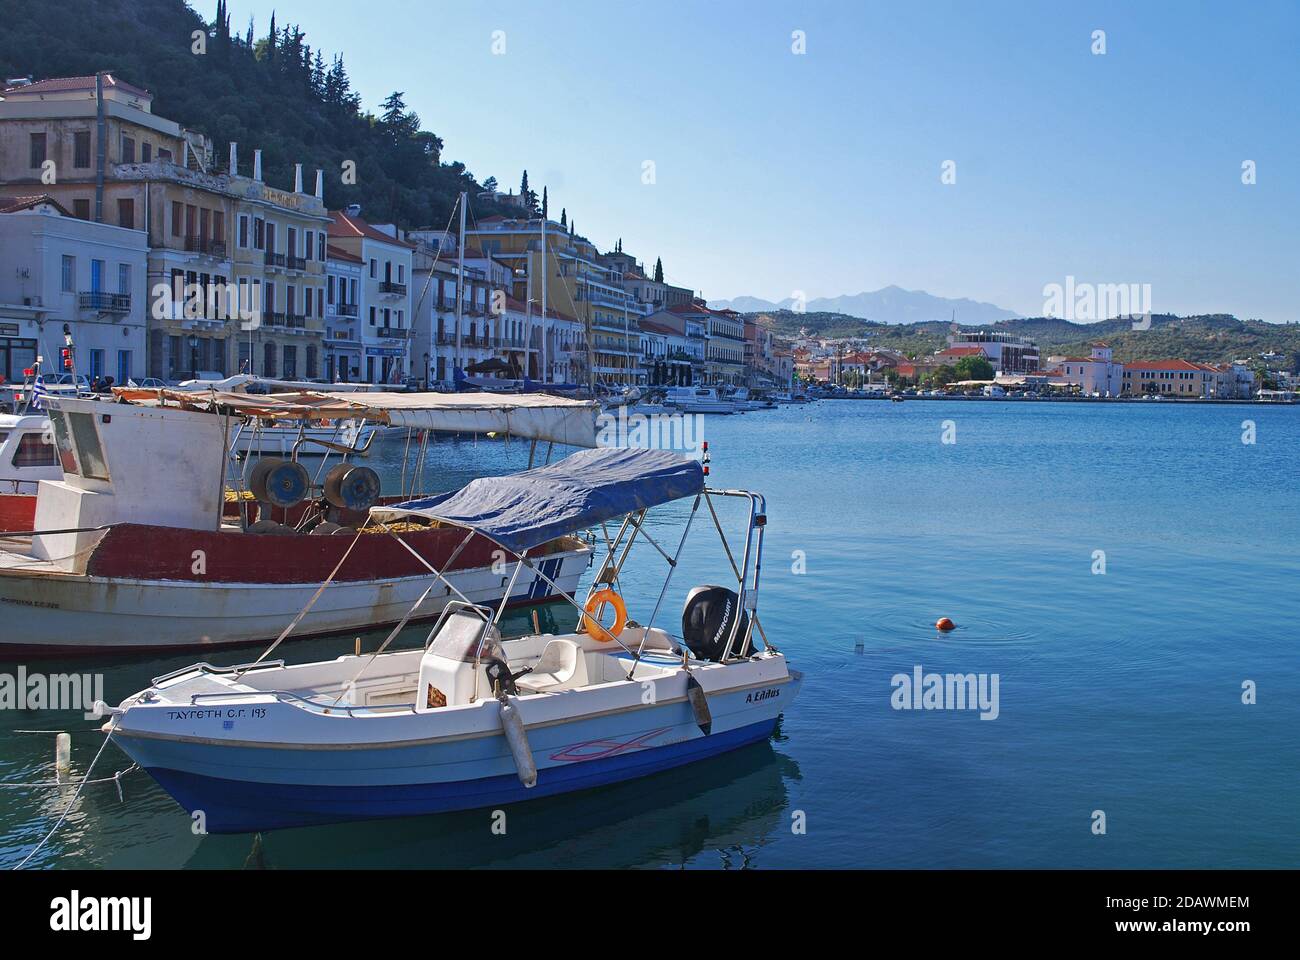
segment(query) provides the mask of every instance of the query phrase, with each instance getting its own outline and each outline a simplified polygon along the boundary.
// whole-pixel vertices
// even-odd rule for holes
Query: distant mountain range
[[[872,292],[811,299],[804,306],[807,313],[834,313],[887,324],[905,324],[930,321],[950,321],[955,317],[957,323],[979,325],[1017,317],[1017,313],[994,305],[965,298],[953,299],[932,295],[924,291],[911,291],[892,285]],[[796,301],[791,297],[776,303],[751,296],[741,296],[730,300],[711,301],[709,305],[719,309],[729,308],[744,313],[795,309]]]

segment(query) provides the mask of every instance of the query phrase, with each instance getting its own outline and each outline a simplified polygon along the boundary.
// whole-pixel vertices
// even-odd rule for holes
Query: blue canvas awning
[[[516,554],[554,539],[633,512],[700,493],[705,488],[701,464],[671,452],[656,450],[597,448],[576,453],[556,463],[513,475],[476,479],[458,491],[371,509],[371,516],[381,522],[417,516],[474,530]]]

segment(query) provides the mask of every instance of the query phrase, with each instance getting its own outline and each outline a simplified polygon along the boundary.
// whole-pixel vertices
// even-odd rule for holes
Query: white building
[[[1014,334],[997,331],[962,331],[947,336],[949,351],[970,347],[978,347],[992,363],[996,373],[1025,373],[1037,371],[1040,363],[1039,350],[1034,342]]]
[[[0,359],[0,382],[23,382],[23,370],[35,367],[38,355],[44,359],[40,369],[45,375],[71,373],[91,377],[111,377],[118,385],[145,375],[146,326],[149,307],[147,288],[148,241],[145,232],[76,218],[47,195],[0,201]],[[71,368],[64,362],[65,328],[72,339]]]
[[[1112,360],[1112,349],[1105,343],[1092,344],[1090,355],[1086,357],[1048,356],[1048,366],[1052,373],[1065,378],[1068,383],[1078,385],[1082,394],[1086,396],[1117,397],[1123,392],[1123,364]]]
[[[361,378],[363,367],[362,344],[360,332],[360,297],[362,289],[363,265],[362,259],[338,247],[327,246],[324,343],[325,363],[324,377],[331,382],[355,382]]]
[[[361,294],[358,301],[362,364],[360,380],[380,384],[399,384],[410,375],[411,317],[411,282],[414,245],[399,238],[396,228],[390,224],[373,225],[360,218],[360,207],[354,206],[344,211],[331,212],[332,222],[329,227],[329,243],[362,260]]]

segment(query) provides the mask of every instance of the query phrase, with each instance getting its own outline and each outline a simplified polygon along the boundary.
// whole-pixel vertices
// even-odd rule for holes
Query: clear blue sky
[[[1227,312],[1274,321],[1300,320],[1300,2],[1271,2],[867,2],[503,0],[499,2],[275,0],[278,23],[299,22],[312,45],[341,52],[368,109],[395,89],[475,175],[515,187],[525,166],[534,189],[548,186],[553,216],[565,206],[582,232],[605,249],[621,236],[626,250],[649,262],[662,255],[668,279],[717,299],[749,294],[776,300],[800,290],[813,298],[897,285],[947,296],[967,296],[1031,315],[1041,313],[1045,283],[1150,283],[1155,312]],[[232,26],[242,32],[250,12],[263,35],[272,5],[232,0]],[[1257,162],[1257,185],[1241,184],[1242,161]],[[956,161],[956,185],[939,182],[944,160]],[[1106,55],[1092,55],[1092,31],[1106,31]],[[806,55],[791,53],[793,30],[806,32]],[[506,55],[490,50],[494,30],[505,30]],[[655,162],[656,184],[641,184],[645,160]]]

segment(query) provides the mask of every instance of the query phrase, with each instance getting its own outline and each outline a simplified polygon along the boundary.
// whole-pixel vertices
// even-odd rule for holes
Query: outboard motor
[[[735,635],[736,639],[732,651],[734,656],[750,656],[753,652],[752,642],[747,638],[749,616],[740,606],[738,593],[724,587],[713,585],[694,587],[688,595],[684,606],[682,622],[683,637],[688,647],[698,658],[720,663],[724,655],[735,624],[739,621]]]

